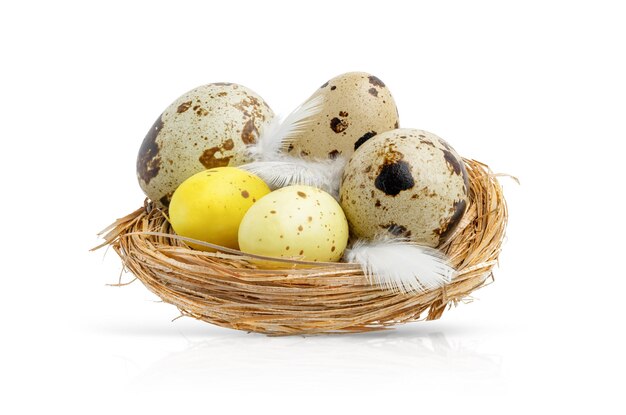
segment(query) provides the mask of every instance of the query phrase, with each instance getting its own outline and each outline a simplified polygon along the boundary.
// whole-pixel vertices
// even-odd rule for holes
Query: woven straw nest
[[[485,164],[472,160],[464,159],[470,179],[470,204],[455,233],[438,249],[447,254],[458,273],[451,282],[442,288],[422,293],[401,293],[380,289],[370,283],[358,265],[346,263],[321,264],[314,267],[298,267],[298,261],[289,261],[291,268],[279,269],[259,269],[249,262],[250,256],[225,248],[220,252],[206,252],[189,249],[173,232],[163,212],[150,203],[112,224],[102,233],[105,241],[101,246],[110,245],[122,259],[125,267],[151,291],[167,303],[175,305],[183,316],[188,316],[220,326],[273,335],[312,334],[379,330],[397,324],[424,319],[438,319],[449,306],[470,300],[470,294],[487,283],[497,262],[507,222],[507,208],[498,179]]]

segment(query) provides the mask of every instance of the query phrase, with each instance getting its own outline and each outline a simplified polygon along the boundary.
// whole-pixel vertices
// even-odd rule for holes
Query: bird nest
[[[188,316],[223,327],[275,335],[313,334],[380,330],[394,325],[423,319],[432,320],[440,318],[447,308],[471,300],[470,294],[493,279],[492,269],[497,263],[507,223],[507,208],[497,176],[485,164],[465,158],[470,184],[470,203],[459,225],[449,239],[437,248],[447,255],[457,272],[450,283],[440,288],[424,292],[405,293],[383,289],[371,283],[357,264],[345,263],[326,263],[313,266],[296,261],[284,260],[285,267],[258,267],[260,259],[231,249],[223,248],[216,252],[207,252],[190,249],[173,231],[164,212],[151,203],[116,221],[102,232],[104,242],[101,246],[110,245],[121,258],[125,267],[151,291],[167,303],[175,305],[183,316]]]

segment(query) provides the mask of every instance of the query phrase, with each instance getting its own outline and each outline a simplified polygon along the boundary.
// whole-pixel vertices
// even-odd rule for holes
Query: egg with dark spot
[[[361,145],[350,159],[343,173],[340,195],[340,202],[350,225],[351,233],[358,237],[371,238],[382,234],[398,237],[405,237],[424,245],[435,247],[446,240],[461,220],[468,206],[469,188],[468,176],[463,160],[449,144],[434,134],[425,131],[412,129],[396,129],[376,136]]]
[[[140,148],[137,159],[137,177],[142,190],[152,201],[163,206],[168,206],[174,191],[184,180],[201,171],[212,168],[241,165],[247,161],[245,149],[248,144],[254,143],[259,134],[274,116],[271,109],[259,95],[242,85],[222,82],[204,85],[187,92],[172,103],[157,119],[149,130]]]
[[[323,95],[324,101],[321,111],[312,118],[308,128],[296,134],[288,151],[292,154],[316,158],[334,158],[338,156],[349,158],[360,145],[378,134],[397,128],[399,123],[396,105],[387,85],[375,76],[362,72],[352,72],[340,75],[323,84],[309,99]]]

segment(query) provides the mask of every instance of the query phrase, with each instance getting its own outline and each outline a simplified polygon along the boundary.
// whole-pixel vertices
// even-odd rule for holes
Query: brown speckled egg
[[[317,188],[303,185],[295,185],[281,188],[264,196],[247,211],[239,227],[239,245],[242,252],[273,257],[294,258],[310,261],[337,261],[341,258],[348,241],[348,224],[341,208],[335,199],[329,194]]]
[[[340,203],[349,221],[351,233],[358,237],[369,238],[383,234],[407,238],[424,245],[436,247],[447,238],[458,224],[467,207],[469,190],[468,176],[462,159],[450,145],[434,134],[417,129],[397,129],[376,136],[359,148],[348,162],[343,174],[340,195]]]
[[[148,132],[140,148],[137,160],[137,177],[142,190],[153,201],[163,206],[168,206],[172,194],[182,182],[196,173],[210,168],[241,165],[246,162],[244,147],[254,142],[262,129],[274,116],[273,112],[260,96],[246,87],[232,83],[213,83],[196,88],[184,94],[175,101],[162,113]]]
[[[373,136],[399,127],[399,120],[395,102],[387,86],[378,78],[367,73],[359,72],[352,72],[337,76],[322,85],[309,100],[321,94],[325,99],[322,110],[313,118],[309,128],[296,136],[288,150],[291,155],[308,156],[318,158],[334,158],[340,155],[348,159],[357,148]]]

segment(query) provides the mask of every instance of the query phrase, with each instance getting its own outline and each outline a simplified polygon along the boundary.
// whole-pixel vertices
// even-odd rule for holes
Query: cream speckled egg
[[[342,256],[347,244],[349,233],[346,218],[340,206],[332,196],[321,190],[310,186],[296,185],[278,189],[263,197],[248,210],[239,227],[239,245],[242,252],[273,257],[296,258],[309,261],[338,261]]]
[[[461,219],[467,207],[469,190],[468,176],[462,159],[450,145],[436,135],[425,131],[412,129],[398,129],[376,136],[359,148],[348,162],[343,174],[340,195],[340,202],[350,224],[351,232],[357,237],[369,238],[386,233],[395,236],[402,236],[427,246],[436,247],[449,236]]]
[[[184,94],[171,104],[158,118],[144,139],[137,158],[137,177],[142,190],[153,201],[167,207],[174,191],[184,180],[201,171],[210,168],[241,165],[246,162],[244,149],[249,144],[255,142],[257,136],[275,115],[259,95],[244,86],[232,83],[213,83],[196,88]]]
[[[319,95],[323,95],[325,99],[321,112],[313,117],[309,128],[296,136],[288,150],[291,155],[308,156],[318,158],[334,158],[340,155],[348,159],[358,147],[373,136],[399,127],[399,119],[395,102],[388,88],[380,79],[367,73],[359,72],[352,72],[337,76],[324,84],[312,95],[311,99]]]

